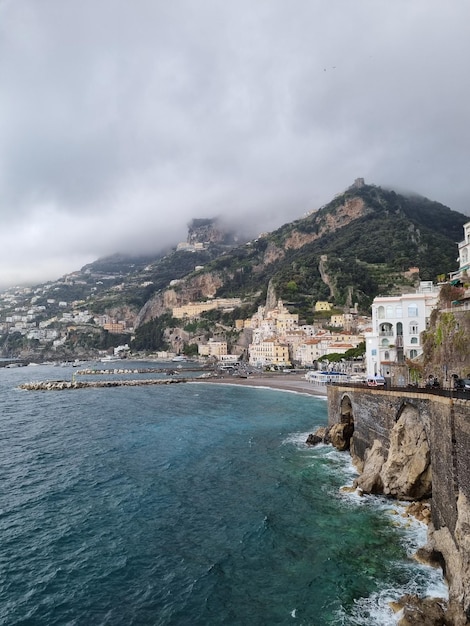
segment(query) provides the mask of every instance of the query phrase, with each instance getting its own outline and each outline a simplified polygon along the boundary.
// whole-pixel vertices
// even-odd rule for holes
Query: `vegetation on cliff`
[[[412,286],[412,280],[405,274],[410,267],[418,267],[421,280],[433,280],[439,274],[455,269],[456,246],[455,242],[459,240],[466,217],[440,204],[418,196],[405,196],[370,185],[358,188],[351,188],[318,211],[284,226],[274,232],[233,250],[209,263],[206,271],[216,271],[224,275],[224,283],[216,295],[249,297],[262,293],[268,281],[272,280],[278,295],[294,307],[310,306],[317,300],[327,299],[340,306],[356,303],[365,310],[378,293]]]

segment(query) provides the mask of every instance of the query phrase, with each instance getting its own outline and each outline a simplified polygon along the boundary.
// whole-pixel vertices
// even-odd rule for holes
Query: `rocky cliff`
[[[449,604],[442,621],[419,621],[423,615],[416,621],[403,621],[402,624],[428,624],[462,626],[470,622],[470,454],[469,399],[455,398],[451,392],[436,394],[404,388],[400,390],[371,390],[337,385],[328,387],[328,408],[330,432],[345,432],[345,425],[353,423],[354,430],[349,442],[353,459],[360,473],[354,484],[364,492],[382,494],[390,497],[409,500],[422,500],[430,497],[431,512],[426,553],[431,554],[441,563],[449,586]],[[345,449],[344,442],[339,438],[339,449]],[[334,436],[325,439],[337,444]]]
[[[366,493],[380,493],[397,499],[418,500],[431,497],[432,491],[432,476],[430,450],[429,443],[423,423],[419,418],[419,414],[414,407],[409,406],[404,408],[398,420],[394,425],[390,433],[390,447],[386,451],[379,440],[375,439],[370,447],[366,452],[364,460],[354,454],[354,441],[352,447],[352,454],[353,460],[362,473],[354,484]]]
[[[146,303],[137,316],[135,323],[136,327],[142,324],[171,311],[173,307],[181,306],[192,302],[203,301],[214,296],[223,283],[223,277],[217,272],[207,272],[203,273],[197,273],[182,281],[174,288],[169,288],[156,294]]]

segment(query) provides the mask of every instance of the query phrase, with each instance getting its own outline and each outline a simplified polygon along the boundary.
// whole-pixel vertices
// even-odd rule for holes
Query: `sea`
[[[17,385],[34,380],[70,380],[77,372],[72,367],[43,366],[0,369],[0,624],[5,625],[213,626],[218,625],[262,626],[391,625],[399,620],[388,604],[407,593],[445,597],[447,593],[441,571],[418,563],[411,556],[426,540],[426,526],[403,515],[404,504],[342,490],[356,475],[349,456],[324,445],[309,447],[305,442],[308,434],[327,421],[326,400],[320,397],[253,387],[195,382],[161,386],[124,387],[54,391],[23,391]]]

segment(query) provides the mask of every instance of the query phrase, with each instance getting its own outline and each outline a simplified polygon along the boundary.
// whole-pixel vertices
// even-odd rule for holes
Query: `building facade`
[[[434,285],[429,281],[422,281],[416,293],[406,294],[398,296],[381,296],[374,299],[372,306],[372,330],[366,333],[366,362],[368,375],[376,375],[389,376],[392,364],[405,363],[405,359],[414,359],[422,355],[421,333],[428,328],[430,315],[437,304],[439,293],[439,287]]]

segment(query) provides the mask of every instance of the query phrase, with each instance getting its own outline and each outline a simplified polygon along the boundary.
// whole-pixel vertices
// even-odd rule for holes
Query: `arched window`
[[[410,359],[416,358],[418,354],[418,353],[416,349],[412,349],[411,351],[410,349]]]
[[[381,343],[382,347],[388,347],[389,345],[389,340],[385,338],[383,338]]]
[[[400,322],[398,322],[396,328],[396,332],[397,336],[402,336],[403,334],[403,324]]]
[[[395,314],[397,318],[401,318],[402,316],[402,308],[401,306],[397,306],[396,309]]]
[[[385,310],[383,306],[382,305],[378,307],[377,312],[378,319],[384,319],[385,317]]]
[[[418,307],[416,303],[409,303],[408,306],[408,317],[414,317],[418,316]]]
[[[417,321],[411,321],[409,324],[409,333],[412,335],[417,335],[419,326]]]
[[[387,319],[393,318],[394,314],[394,310],[392,306],[390,306],[390,305],[386,307],[386,315]]]
[[[417,344],[418,342],[418,338],[416,337],[412,337],[411,340],[411,344]]]
[[[384,354],[384,359],[385,361],[389,361],[390,359],[390,355],[389,351],[385,351]]]
[[[465,247],[462,252],[462,263],[467,263],[468,261],[468,251]]]

